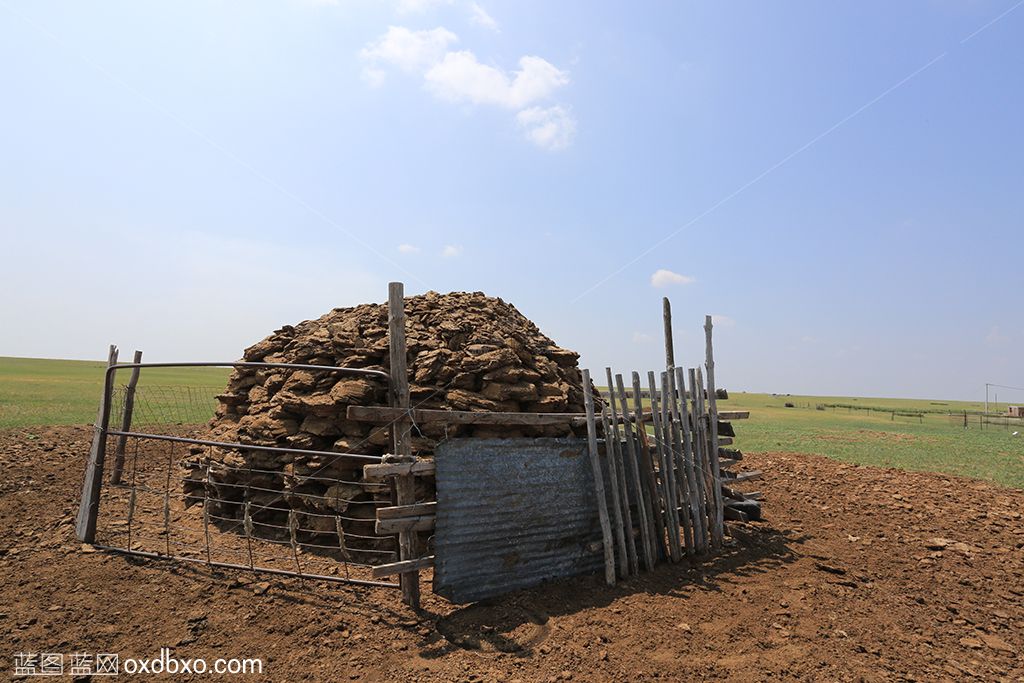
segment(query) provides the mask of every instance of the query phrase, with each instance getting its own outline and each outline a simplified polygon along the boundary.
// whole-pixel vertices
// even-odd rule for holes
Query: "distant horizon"
[[[978,399],[946,398],[939,398],[931,396],[886,396],[882,395],[864,396],[829,393],[820,394],[771,391],[759,391],[744,389],[735,389],[728,387],[719,387],[726,389],[730,393],[763,395],[783,397],[788,396],[799,398],[827,398],[865,400],[879,399],[886,400],[903,400],[963,403],[984,403],[984,396]],[[15,360],[48,361],[97,364],[100,368],[106,364],[106,359],[70,358],[54,358],[23,356],[6,356],[0,355],[0,360]],[[233,362],[232,360],[208,358],[188,359],[164,359],[157,361],[147,361],[144,355],[144,362],[165,362],[169,363],[202,361],[211,362]],[[1018,402],[1010,401],[997,401],[992,399],[988,402],[992,405],[1024,405],[1024,399]],[[613,371],[636,370],[648,370],[652,368],[617,368],[613,366]],[[595,387],[605,387],[600,383],[595,381]],[[123,353],[126,350],[119,347],[119,352]],[[124,359],[119,359],[119,363],[126,363]]]

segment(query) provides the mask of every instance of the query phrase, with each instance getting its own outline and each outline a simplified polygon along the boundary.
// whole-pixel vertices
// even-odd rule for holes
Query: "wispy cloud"
[[[363,66],[362,78],[372,87],[382,87],[387,77],[386,67],[392,67],[407,73],[422,74],[425,89],[440,100],[482,106],[491,106],[518,111],[516,121],[525,138],[542,149],[552,151],[563,150],[571,144],[576,130],[576,122],[568,107],[560,105],[544,107],[538,106],[570,82],[569,72],[536,55],[524,55],[518,59],[518,69],[508,71],[496,65],[484,63],[470,50],[449,50],[459,37],[453,32],[443,27],[426,30],[414,30],[401,26],[390,26],[385,34],[366,45],[358,54]],[[474,15],[479,22],[497,24],[484,10],[474,3]]]
[[[653,341],[653,336],[647,333],[639,332],[634,332],[632,336],[632,342],[639,344],[644,344],[649,343]]]
[[[442,6],[453,4],[453,0],[399,0],[397,7],[397,11],[401,14],[421,14],[435,9]]]
[[[428,30],[415,31],[399,26],[390,26],[385,34],[362,49],[359,54],[361,60],[365,63],[364,76],[367,80],[378,85],[383,82],[385,73],[379,65],[389,65],[408,73],[416,73],[441,60],[449,45],[459,40],[455,34],[441,27]]]
[[[549,108],[532,107],[518,112],[516,119],[518,124],[525,132],[526,138],[539,147],[549,150],[559,150],[564,149],[570,145],[575,135],[576,127],[576,122],[567,109],[561,106],[554,106]]]
[[[424,77],[428,89],[440,98],[455,101],[466,101],[476,104],[494,105],[509,108],[522,108],[547,97],[558,88],[568,83],[568,74],[540,57],[532,56],[521,57],[519,61],[520,69],[510,74],[496,67],[481,63],[470,50],[446,53],[443,59],[428,70]]]
[[[652,287],[659,288],[663,288],[675,285],[686,285],[695,282],[695,278],[665,269],[657,269],[651,276],[650,281]]]
[[[414,245],[404,243],[397,246],[397,248],[400,253],[408,254],[417,253],[420,251],[420,248]]]
[[[442,249],[441,256],[445,258],[454,258],[460,256],[463,252],[463,247],[460,245],[447,245]]]
[[[732,318],[730,316],[718,314],[712,314],[712,323],[714,326],[725,327],[732,327],[736,325],[736,321]]]
[[[469,6],[470,10],[470,18],[471,22],[477,25],[498,32],[499,28],[497,21],[482,7],[476,2],[471,2]]]

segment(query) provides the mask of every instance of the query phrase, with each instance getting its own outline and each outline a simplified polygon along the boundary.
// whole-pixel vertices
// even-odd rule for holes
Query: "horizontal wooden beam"
[[[435,465],[433,460],[417,460],[419,461],[408,463],[388,463],[365,465],[363,469],[365,479],[381,479],[388,476],[412,475],[429,476],[435,474]]]
[[[722,411],[718,411],[717,415],[720,420],[737,420],[748,419],[750,415],[750,411],[732,410],[734,411],[727,410]]]
[[[381,424],[388,424],[410,413],[413,421],[420,424],[427,423],[509,426],[524,426],[579,425],[585,424],[585,415],[573,413],[524,413],[414,409],[407,411],[402,409],[382,406],[353,406],[348,407],[346,415],[348,420]]]
[[[421,515],[423,516],[406,517],[391,519],[377,520],[375,530],[377,534],[392,534],[407,531],[423,531],[435,528],[435,515]]]
[[[749,517],[745,512],[726,506],[723,511],[725,518],[730,520],[746,522],[749,521]]]
[[[434,566],[435,556],[432,555],[415,559],[400,561],[375,566],[371,569],[373,578],[382,578],[396,574],[430,568]]]
[[[411,517],[425,515],[430,515],[436,513],[436,502],[429,502],[425,503],[384,507],[381,507],[376,510],[376,519],[380,520],[385,519],[395,519],[405,517]]]
[[[751,480],[760,479],[762,475],[762,471],[758,470],[751,470],[753,471],[741,472],[733,477],[727,477],[723,478],[723,483],[729,484]]]

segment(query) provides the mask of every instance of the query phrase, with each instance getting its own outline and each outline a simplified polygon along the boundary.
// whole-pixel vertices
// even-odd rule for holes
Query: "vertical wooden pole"
[[[94,428],[93,438],[83,484],[82,496],[76,523],[76,534],[78,539],[85,543],[94,543],[96,530],[106,448],[107,432],[109,427],[111,391],[113,381],[112,372],[105,372],[103,391]],[[118,351],[116,345],[109,345],[107,369],[117,363]]]
[[[137,367],[132,369],[129,382],[126,389],[124,408],[121,424],[120,431],[127,432],[131,429],[136,388],[141,369]],[[111,474],[111,484],[120,484],[123,470],[127,437],[122,435],[117,437],[114,462]],[[142,362],[142,351],[136,350],[133,357],[133,364],[138,364]]]
[[[710,458],[714,512],[714,520],[712,528],[712,544],[717,548],[722,546],[724,538],[724,503],[721,490],[721,477],[719,463],[719,442],[717,401],[715,379],[715,369],[712,338],[712,316],[707,315],[705,319],[706,361],[708,402],[710,430]]]
[[[662,555],[668,560],[670,553],[666,539],[666,530],[663,519],[660,494],[655,475],[654,464],[645,422],[643,418],[642,393],[639,373],[634,371],[631,375],[633,395],[634,413],[634,423],[637,436],[638,454],[642,477],[646,487],[646,499],[650,517],[653,523],[651,527],[654,544],[652,548],[656,559],[660,550]]]
[[[669,449],[674,487],[673,494],[675,498],[675,522],[683,529],[684,551],[689,555],[694,554],[694,543],[693,528],[688,497],[689,488],[687,483],[682,433],[684,426],[680,419],[680,413],[672,374],[663,371],[661,375],[662,419],[664,426],[666,444]],[[680,509],[682,516],[680,520]]]
[[[671,305],[668,297],[663,297],[663,315],[664,337],[667,369],[671,370],[674,366],[674,348],[672,330],[672,322]]]
[[[681,368],[676,367],[670,375],[668,384],[673,414],[673,421],[676,425],[679,433],[675,440],[675,445],[681,455],[680,480],[680,490],[685,523],[688,529],[686,554],[694,555],[701,543],[701,530],[697,506],[695,502],[695,478],[691,429],[686,397],[686,387]]]
[[[625,459],[622,453],[622,442],[619,431],[616,404],[615,388],[610,367],[606,368],[606,372],[610,398],[609,403],[611,417],[612,441],[612,456],[615,460],[619,479],[627,556],[630,574],[635,576],[639,571],[639,561],[637,555],[633,521],[629,497],[629,489],[626,477],[626,466]]]
[[[691,370],[690,398],[688,405],[685,399],[687,391],[682,368],[676,368],[677,389],[683,399],[682,404],[683,410],[682,421],[685,436],[684,447],[686,454],[687,481],[689,489],[689,499],[691,507],[691,519],[694,526],[695,549],[699,551],[706,547],[707,530],[706,522],[703,518],[700,494],[700,452],[699,419],[696,413],[696,389],[693,385],[693,374]]]
[[[693,408],[695,469],[697,478],[698,505],[703,532],[701,549],[706,550],[710,547],[711,535],[711,522],[708,516],[708,500],[707,431],[704,410],[703,385],[699,378],[699,368],[689,368]]]
[[[665,428],[664,413],[659,401],[659,396],[656,386],[654,372],[648,372],[648,382],[651,399],[651,410],[661,482],[661,493],[664,504],[664,522],[669,548],[669,554],[673,562],[678,562],[681,558],[680,529],[677,517],[674,474],[674,463],[672,459],[671,445],[665,436]]]
[[[587,424],[589,454],[593,472],[598,511],[602,533],[605,567],[605,577],[608,585],[614,586],[616,581],[616,570],[613,546],[613,540],[607,505],[607,499],[604,486],[604,477],[598,452],[595,413],[591,381],[589,370],[585,369],[581,372],[583,376],[583,387]]]
[[[612,433],[607,414],[602,407],[601,417],[602,425],[602,432],[604,436],[605,455],[609,471],[609,482],[611,487],[615,537],[617,548],[617,562],[620,577],[626,578],[629,574],[629,570],[625,530],[619,480],[619,464],[615,455],[615,450]]]
[[[645,484],[641,478],[636,448],[639,444],[635,445],[628,414],[628,407],[622,376],[616,374],[615,379],[620,401],[623,407],[623,427],[625,439],[629,473],[631,474],[636,493],[637,511],[640,520],[641,544],[644,552],[645,568],[649,571],[654,570],[655,558],[652,549],[652,538],[653,534],[644,493]]]
[[[389,286],[388,316],[389,320],[390,392],[390,406],[407,411],[406,416],[395,420],[392,429],[394,453],[399,459],[412,460],[411,433],[411,423],[408,414],[411,405],[407,369],[404,305],[404,285],[400,282],[391,282]],[[400,585],[404,602],[414,608],[419,608],[420,598],[419,575],[418,570],[400,573]],[[416,502],[414,476],[410,474],[394,476],[395,501],[397,505],[410,505]],[[417,532],[408,530],[399,533],[399,550],[400,560],[411,560],[416,558]]]

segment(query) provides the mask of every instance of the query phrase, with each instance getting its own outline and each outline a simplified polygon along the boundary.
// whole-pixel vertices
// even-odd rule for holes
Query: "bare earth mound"
[[[737,543],[705,562],[662,565],[656,571],[608,589],[599,576],[570,579],[464,608],[425,593],[423,613],[410,613],[395,590],[363,590],[191,568],[83,552],[72,531],[91,430],[78,427],[0,432],[0,527],[7,529],[0,552],[0,669],[11,673],[14,652],[112,652],[135,657],[157,656],[160,645],[174,647],[178,657],[264,656],[267,680],[545,681],[550,680],[782,680],[893,681],[1023,680],[1024,660],[1024,492],[949,476],[846,465],[820,457],[780,453],[748,453],[744,463],[767,472],[762,488],[770,502],[765,523],[728,525]]]

